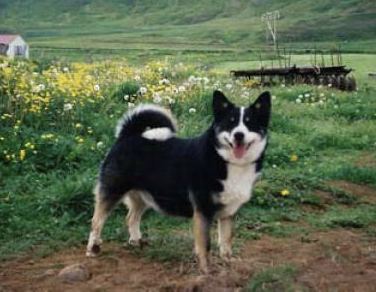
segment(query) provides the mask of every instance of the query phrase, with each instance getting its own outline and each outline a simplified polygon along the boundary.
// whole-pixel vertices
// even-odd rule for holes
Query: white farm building
[[[0,33],[0,55],[3,55],[14,58],[14,57],[25,58],[29,58],[29,47],[28,45],[20,35],[1,35]]]

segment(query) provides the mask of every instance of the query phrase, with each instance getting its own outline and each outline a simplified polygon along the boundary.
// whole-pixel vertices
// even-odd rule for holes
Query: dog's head
[[[217,140],[217,150],[219,154],[225,161],[236,164],[242,165],[254,162],[258,159],[265,149],[267,142],[267,131],[269,122],[271,107],[271,98],[269,92],[265,92],[260,95],[255,102],[247,107],[238,107],[228,100],[222,92],[218,91],[214,91],[213,98],[214,128]]]

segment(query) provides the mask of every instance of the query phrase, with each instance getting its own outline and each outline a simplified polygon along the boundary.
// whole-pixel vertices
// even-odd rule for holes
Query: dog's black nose
[[[243,142],[244,138],[244,133],[240,132],[236,132],[234,135],[234,137],[235,141],[239,143]]]

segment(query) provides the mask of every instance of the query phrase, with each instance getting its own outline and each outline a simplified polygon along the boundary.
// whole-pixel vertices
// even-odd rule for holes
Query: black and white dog
[[[231,256],[232,219],[239,208],[250,199],[253,185],[261,170],[268,138],[267,133],[271,108],[271,101],[269,92],[262,93],[255,102],[248,107],[237,107],[232,103],[219,91],[213,93],[213,107],[214,121],[207,131],[197,138],[183,139],[175,137],[177,129],[176,121],[168,110],[155,105],[143,104],[129,111],[119,123],[116,132],[117,139],[102,164],[98,182],[95,188],[95,208],[87,251],[87,256],[95,256],[100,250],[102,227],[108,216],[117,203],[123,200],[129,209],[127,220],[131,243],[141,243],[140,223],[142,214],[150,207],[163,214],[193,217],[194,227],[195,251],[198,257],[200,269],[204,272],[208,272],[207,255],[210,245],[210,225],[213,220],[218,220],[218,242],[221,256],[226,258]]]

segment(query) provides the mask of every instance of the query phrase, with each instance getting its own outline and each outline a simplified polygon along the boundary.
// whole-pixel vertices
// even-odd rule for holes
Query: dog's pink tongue
[[[245,155],[246,149],[245,145],[236,145],[234,149],[234,153],[235,157],[239,159],[243,157]]]

